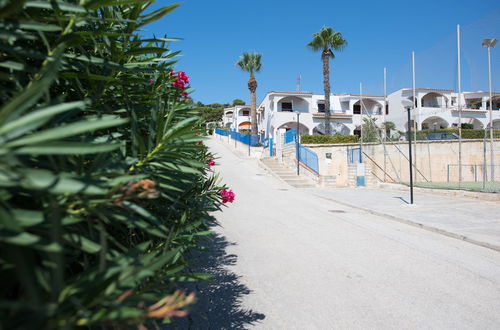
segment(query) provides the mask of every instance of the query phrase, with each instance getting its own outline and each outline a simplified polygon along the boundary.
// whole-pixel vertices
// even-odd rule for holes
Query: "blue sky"
[[[257,103],[269,91],[283,90],[292,91],[296,90],[296,76],[301,75],[301,91],[323,93],[320,54],[307,49],[306,45],[312,38],[312,34],[327,25],[342,33],[349,45],[330,62],[332,93],[359,93],[359,83],[363,83],[364,93],[383,94],[383,68],[388,67],[388,93],[403,87],[411,87],[411,51],[415,50],[417,73],[417,87],[457,89],[457,74],[456,25],[460,23],[462,31],[462,90],[487,90],[487,51],[481,47],[481,39],[492,37],[500,40],[500,2],[485,0],[477,1],[351,1],[311,0],[307,1],[261,0],[186,0],[176,10],[159,21],[146,26],[144,34],[182,38],[184,40],[170,44],[173,50],[183,50],[175,69],[184,71],[191,76],[192,96],[195,101],[229,103],[237,97],[249,103],[249,92],[247,88],[248,74],[240,70],[235,64],[242,52],[253,51],[263,53],[261,72],[256,75],[259,86],[257,90]],[[493,83],[494,90],[500,91],[500,43],[492,51]],[[152,9],[174,2],[159,0]]]

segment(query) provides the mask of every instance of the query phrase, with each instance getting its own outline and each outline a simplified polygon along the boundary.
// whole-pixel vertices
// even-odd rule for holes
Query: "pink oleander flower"
[[[184,73],[186,72],[179,71],[177,75],[179,79],[186,83],[186,84],[189,83],[189,77]]]
[[[149,79],[149,84],[152,85],[156,82],[152,79],[150,81]]]
[[[215,165],[215,162],[213,158],[209,160],[211,161],[208,162],[208,166],[211,167]]]
[[[182,80],[178,79],[180,80],[177,80],[173,82],[173,86],[178,88],[182,90],[185,89],[185,84]]]
[[[235,197],[235,193],[230,189],[228,190],[224,189],[220,191],[220,195],[222,199],[222,203],[224,203],[224,204],[229,202],[231,203],[234,201]]]
[[[188,95],[188,93],[184,92],[180,95],[183,97],[187,97]]]
[[[199,145],[203,145],[203,140],[202,142],[201,140],[196,143]]]

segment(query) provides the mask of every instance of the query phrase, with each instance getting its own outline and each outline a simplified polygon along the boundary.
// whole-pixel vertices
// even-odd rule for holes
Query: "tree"
[[[329,77],[330,73],[329,66],[329,58],[336,58],[333,50],[337,51],[341,51],[346,47],[347,43],[340,32],[337,32],[330,27],[323,27],[320,32],[313,34],[313,40],[307,44],[314,51],[321,51],[321,58],[323,65],[323,79],[325,103],[325,135],[331,135],[330,120],[330,84]]]
[[[365,142],[376,142],[378,138],[378,128],[375,122],[378,118],[363,118],[362,131],[362,141]]]
[[[245,105],[246,102],[240,99],[234,99],[232,102],[232,106],[241,105]]]
[[[390,138],[391,134],[391,131],[394,131],[396,128],[396,126],[394,122],[390,121],[385,121],[385,122],[381,124],[381,128],[386,132],[386,136]]]
[[[253,73],[259,72],[262,66],[261,61],[262,53],[243,53],[240,57],[239,61],[236,63],[242,70],[250,73],[250,77],[248,81],[248,88],[251,94],[251,135],[257,135],[257,127],[256,104],[256,90],[258,85]]]

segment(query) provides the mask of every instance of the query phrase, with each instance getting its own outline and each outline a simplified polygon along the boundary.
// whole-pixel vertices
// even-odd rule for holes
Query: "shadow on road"
[[[399,199],[405,203],[408,204],[410,204],[405,198],[401,197],[394,197],[392,198]]]
[[[264,319],[265,315],[242,307],[241,300],[252,291],[239,281],[239,276],[226,268],[235,264],[237,260],[237,256],[233,254],[226,254],[226,247],[236,244],[227,241],[222,235],[212,234],[204,246],[210,250],[206,252],[198,252],[193,255],[193,264],[197,265],[190,271],[210,274],[214,276],[207,282],[185,285],[184,289],[190,292],[195,291],[197,295],[197,302],[192,308],[189,316],[177,319],[165,329],[245,329],[249,326]]]

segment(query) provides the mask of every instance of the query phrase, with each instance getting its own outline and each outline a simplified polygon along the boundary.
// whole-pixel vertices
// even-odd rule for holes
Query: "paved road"
[[[236,201],[216,216],[222,226],[215,229],[217,234],[213,241],[215,255],[205,259],[208,264],[205,269],[215,275],[213,284],[199,287],[200,303],[193,313],[190,322],[190,328],[340,329],[500,329],[500,252],[407,225],[321,198],[306,190],[294,189],[277,180],[258,167],[256,161],[238,157],[226,146],[213,139],[206,144],[218,155],[216,170],[236,193]]]
[[[471,243],[490,248],[500,252],[500,201],[483,201],[471,198],[446,196],[434,193],[415,193],[415,204],[408,204],[409,198],[408,188],[406,191],[385,189],[353,188],[321,189],[308,190],[315,194],[342,204],[362,209],[374,214],[383,215],[402,222],[420,226],[425,229],[437,232],[457,238],[463,239]]]

